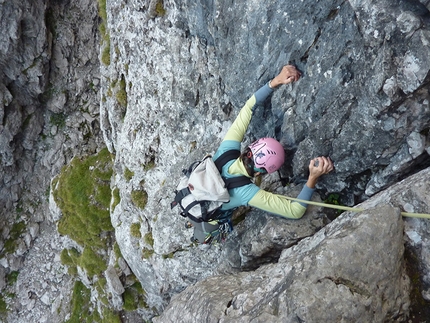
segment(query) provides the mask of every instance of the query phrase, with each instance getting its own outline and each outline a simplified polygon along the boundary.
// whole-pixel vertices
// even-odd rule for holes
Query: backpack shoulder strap
[[[234,159],[237,159],[240,155],[240,151],[238,150],[229,150],[225,152],[216,159],[215,164],[220,173],[222,172],[222,167],[228,162]]]
[[[222,172],[222,167],[228,162],[234,159],[237,159],[240,155],[240,151],[238,150],[228,150],[218,157],[216,161],[215,160],[215,164],[220,173]],[[231,189],[239,187],[250,184],[252,183],[250,179],[248,177],[244,176],[238,176],[240,177],[227,178],[223,178],[227,189]]]
[[[244,176],[238,176],[240,177],[227,178],[223,178],[227,189],[231,189],[247,185],[252,183],[250,179],[248,177]]]

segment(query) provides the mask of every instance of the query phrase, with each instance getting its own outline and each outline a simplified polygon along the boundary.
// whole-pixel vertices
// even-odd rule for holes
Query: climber
[[[226,179],[244,175],[251,178],[262,174],[275,172],[283,165],[285,158],[284,150],[281,144],[273,138],[262,138],[249,145],[241,154],[239,158],[227,162],[222,168],[222,176]],[[231,150],[240,150],[240,146],[251,119],[254,107],[263,102],[278,86],[299,80],[301,74],[293,65],[285,65],[278,75],[258,90],[254,94],[246,103],[233,123],[213,157],[215,161],[225,152]],[[253,183],[229,190],[230,202],[222,204],[221,211],[231,210],[239,206],[244,206],[248,205],[286,218],[295,219],[301,218],[306,210],[307,204],[300,202],[292,202],[279,195],[267,192]],[[311,160],[309,166],[309,176],[306,183],[298,196],[302,200],[310,200],[319,177],[333,170],[333,164],[329,157],[318,157]],[[201,225],[196,225],[194,231],[194,237],[201,242],[205,237],[204,231],[208,232],[207,227],[202,230]]]

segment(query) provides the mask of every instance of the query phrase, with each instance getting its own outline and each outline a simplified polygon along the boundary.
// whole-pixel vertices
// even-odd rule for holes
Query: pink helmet
[[[249,147],[252,153],[255,167],[260,168],[264,168],[269,174],[274,172],[280,168],[283,164],[285,159],[285,153],[282,145],[275,139],[265,137],[267,138],[262,138],[252,143]]]

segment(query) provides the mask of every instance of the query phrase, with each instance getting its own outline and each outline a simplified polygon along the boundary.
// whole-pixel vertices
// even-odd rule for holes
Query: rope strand
[[[286,196],[282,196],[285,198],[294,201],[312,205],[320,206],[328,208],[336,209],[340,210],[356,212],[361,212],[366,210],[367,209],[352,207],[328,204],[320,202],[310,201],[294,198]],[[430,214],[423,213],[401,212],[401,215],[404,217],[421,218],[426,219],[430,219]]]

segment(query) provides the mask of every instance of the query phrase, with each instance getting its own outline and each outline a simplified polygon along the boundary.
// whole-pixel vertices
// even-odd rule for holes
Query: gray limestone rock
[[[428,194],[430,187],[430,169],[428,168],[404,180],[382,192],[379,193],[367,201],[358,206],[368,208],[384,203],[388,203],[400,208],[403,212],[419,214],[422,213],[429,213],[430,207],[430,198]],[[426,301],[430,301],[430,278],[427,271],[430,267],[430,259],[428,251],[430,247],[430,219],[421,219],[408,216],[404,218],[405,224],[405,236],[407,241],[407,245],[411,251],[418,260],[419,268],[416,268],[419,273],[423,283],[420,291]]]
[[[51,178],[74,156],[93,152],[103,144],[97,119],[99,112],[99,45],[97,25],[97,3],[86,0],[53,2],[38,0],[29,2],[13,1],[0,1],[0,23],[2,30],[0,37],[0,152],[0,216],[5,233],[9,234],[14,222],[25,221],[26,229],[16,241],[17,248],[13,254],[2,256],[0,263],[11,270],[20,272],[16,285],[7,287],[18,296],[8,301],[9,315],[8,322],[63,322],[71,288],[69,278],[53,252],[48,255],[43,254],[51,249],[58,253],[57,246],[48,245],[59,243],[52,231],[59,214],[50,215],[47,196]],[[26,286],[34,286],[44,275],[52,276],[52,282],[47,278],[38,295],[43,301],[28,298]],[[63,300],[62,305],[51,315],[49,307],[53,294]],[[45,238],[50,242],[41,248],[37,241]],[[7,234],[0,244],[2,252]],[[59,285],[63,286],[54,292],[50,289]],[[47,231],[46,224],[52,225]],[[59,56],[62,64],[57,64]],[[19,286],[24,286],[22,294]],[[50,132],[54,126],[56,131]]]
[[[309,159],[319,155],[328,155],[335,161],[336,171],[322,179],[317,186],[323,198],[332,193],[340,193],[340,202],[349,206],[365,200],[402,179],[430,165],[428,154],[430,119],[428,84],[429,58],[429,14],[426,4],[412,1],[393,2],[386,0],[371,1],[327,2],[302,1],[289,4],[277,1],[265,1],[249,6],[249,2],[177,1],[165,2],[166,14],[158,17],[148,11],[149,5],[132,0],[128,2],[112,1],[109,7],[108,23],[111,37],[111,65],[102,67],[102,97],[100,121],[106,146],[116,154],[114,186],[121,191],[121,201],[111,215],[118,242],[125,260],[141,282],[147,294],[147,303],[160,314],[173,296],[188,286],[215,274],[255,269],[266,263],[277,261],[282,252],[322,228],[328,222],[312,210],[302,221],[293,222],[252,211],[223,247],[194,247],[189,242],[190,233],[175,212],[169,212],[169,204],[182,169],[206,153],[213,153],[239,110],[252,93],[276,74],[284,63],[292,62],[304,73],[297,83],[279,88],[264,105],[256,109],[244,144],[262,136],[274,136],[284,144],[288,157],[280,179],[298,184],[306,178]],[[112,80],[125,80],[128,104],[125,109],[116,99]],[[144,189],[149,196],[144,210],[135,206],[131,197],[132,191]],[[137,222],[141,223],[142,238],[131,237],[130,226]],[[128,181],[123,175],[126,169],[133,171],[134,177]]]
[[[254,270],[263,264],[277,262],[282,252],[282,251],[295,245],[300,241],[312,235],[326,225],[330,221],[324,213],[322,207],[310,206],[305,216],[298,220],[287,220],[281,217],[271,215],[258,210],[247,211],[245,220],[235,227],[235,229],[223,246],[222,254],[220,258],[217,273]],[[301,185],[294,187],[280,188],[275,192],[287,196],[297,196],[303,186]],[[321,202],[321,200],[314,196],[315,201]]]
[[[303,240],[295,246],[284,251],[276,264],[263,266],[253,272],[243,272],[232,275],[213,276],[190,287],[173,299],[162,315],[153,322],[254,322],[336,322],[376,322],[393,321],[405,319],[408,313],[409,299],[409,280],[405,273],[403,257],[403,222],[398,208],[383,205],[358,214],[354,213],[346,213],[311,237]]]
[[[230,273],[221,284],[226,289],[213,299],[217,306],[207,310],[221,310],[221,319],[297,322],[302,318],[332,320],[341,307],[357,302],[357,307],[350,306],[342,317],[348,318],[354,310],[366,320],[402,319],[407,312],[406,279],[391,287],[386,285],[404,276],[398,238],[399,221],[389,230],[380,223],[362,220],[365,214],[337,221],[327,229],[322,229],[328,222],[325,209],[311,208],[301,221],[284,220],[251,210],[223,246],[194,246],[189,243],[190,233],[169,206],[181,169],[206,153],[214,152],[238,111],[253,91],[273,77],[284,63],[292,62],[304,73],[299,82],[279,88],[263,106],[257,108],[245,142],[264,136],[275,136],[287,150],[287,162],[274,182],[292,182],[299,188],[306,175],[309,158],[329,154],[335,162],[336,172],[323,178],[317,186],[323,198],[330,193],[340,193],[342,203],[352,205],[377,194],[378,205],[383,201],[411,212],[428,212],[428,170],[402,182],[390,192],[379,193],[410,175],[430,166],[429,49],[430,2],[426,0],[325,2],[306,0],[287,4],[274,0],[255,3],[244,1],[163,1],[165,12],[157,8],[158,1],[118,0],[107,1],[111,64],[99,66],[98,3],[89,0],[50,2],[39,0],[30,2],[0,1],[0,103],[0,168],[0,215],[8,225],[1,230],[5,241],[17,215],[28,224],[16,254],[0,258],[0,264],[7,270],[20,270],[17,285],[19,292],[9,322],[36,321],[62,322],[67,316],[65,308],[71,283],[58,259],[57,244],[65,244],[51,230],[62,214],[54,204],[47,201],[47,191],[52,177],[76,155],[91,154],[105,144],[115,155],[115,175],[111,186],[120,190],[121,201],[111,215],[127,273],[131,269],[145,288],[149,310],[141,315],[146,319],[163,312],[173,296],[184,291],[192,298],[201,294],[200,285],[217,290],[217,275]],[[362,272],[352,270],[350,264],[357,260],[343,248],[360,237],[373,243],[374,236],[361,231],[371,223],[382,228],[387,236],[393,235],[393,262],[384,262],[392,271],[371,272],[362,265]],[[426,220],[406,219],[407,244],[419,258],[424,284],[430,284],[428,243],[430,234]],[[321,266],[325,258],[337,264],[336,275],[320,277],[307,266]],[[148,192],[148,202],[143,210],[133,203],[131,196],[136,189]],[[128,105],[118,103],[116,85],[124,80]],[[321,248],[308,244],[334,232],[344,232],[348,236],[321,240]],[[130,236],[130,225],[141,222],[142,239]],[[395,208],[376,208],[387,213],[374,215],[377,221],[390,214],[395,218]],[[374,255],[368,251],[357,258],[376,266]],[[312,279],[288,283],[291,277],[300,276],[301,269]],[[329,298],[304,300],[304,291]],[[55,281],[38,285],[39,277],[49,275]],[[172,303],[164,317],[168,318],[178,305]],[[235,298],[222,296],[236,286]],[[124,177],[126,168],[135,174],[130,181]],[[321,313],[313,310],[320,306],[334,310]],[[425,299],[430,300],[428,287],[421,292]],[[301,265],[293,268],[286,255]],[[53,250],[46,256],[43,241]],[[37,289],[37,301],[27,293]],[[362,309],[367,306],[375,309],[374,315]],[[281,190],[282,194],[295,195],[295,191]],[[382,301],[381,292],[393,296]],[[368,274],[368,280],[359,280],[361,274]],[[53,305],[48,310],[40,299]],[[285,297],[287,291],[298,298]],[[263,275],[268,270],[274,279]]]

